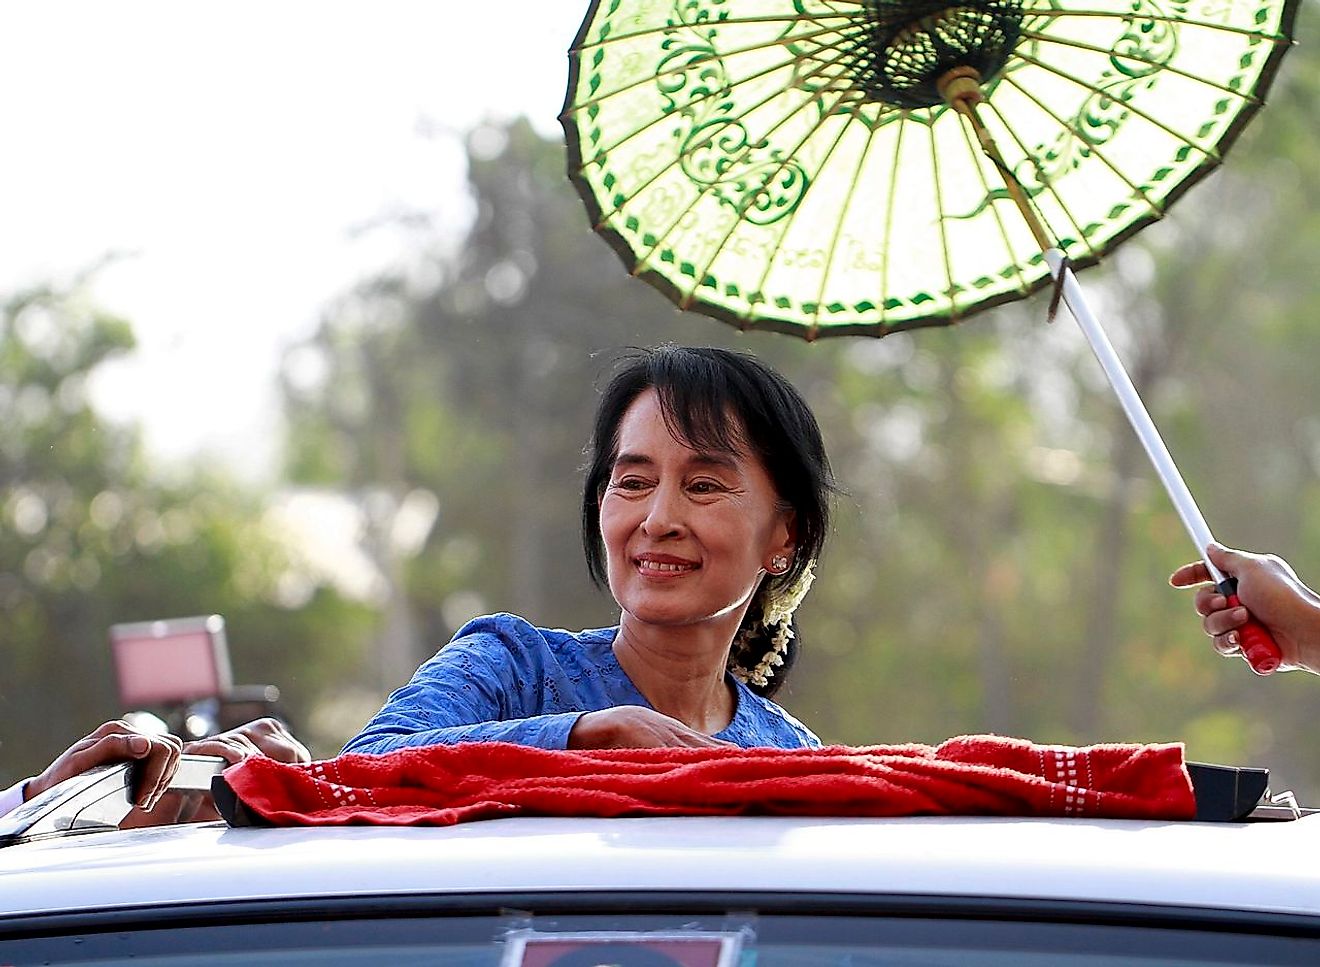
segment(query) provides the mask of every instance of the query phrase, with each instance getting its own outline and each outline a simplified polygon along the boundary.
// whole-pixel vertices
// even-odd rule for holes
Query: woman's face
[[[632,403],[621,422],[618,435],[618,454],[600,505],[600,525],[606,553],[609,587],[626,616],[645,623],[680,626],[741,614],[774,555],[792,555],[792,513],[781,509],[771,478],[759,458],[750,454],[696,451],[674,438],[666,426],[656,392],[647,390]]]

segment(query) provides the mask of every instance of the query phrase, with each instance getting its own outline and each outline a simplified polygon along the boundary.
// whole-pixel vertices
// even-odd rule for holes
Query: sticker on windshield
[[[733,967],[737,964],[741,936],[737,933],[690,932],[600,931],[573,933],[549,933],[524,931],[508,935],[501,967]]]

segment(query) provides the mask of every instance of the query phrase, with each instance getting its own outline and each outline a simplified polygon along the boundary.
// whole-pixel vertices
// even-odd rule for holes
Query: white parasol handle
[[[1124,367],[1098,320],[1091,311],[1073,272],[1065,263],[1062,251],[1051,247],[1043,253],[1056,281],[1062,273],[1062,297],[1082,330],[1173,503],[1177,512],[1215,584],[1229,599],[1230,605],[1237,606],[1236,582],[1226,578],[1209,560],[1206,547],[1214,540],[1207,524]],[[1254,670],[1259,674],[1269,674],[1279,665],[1279,651],[1265,629],[1258,626],[1244,630],[1243,651]],[[1264,641],[1257,645],[1260,634],[1265,636]]]
[[[1064,265],[1064,256],[1060,250],[1052,248],[1043,253],[1055,279],[1063,272],[1063,299],[1082,330],[1121,404],[1128,419],[1139,438],[1214,582],[1219,585],[1224,579],[1223,574],[1207,559],[1206,548],[1214,539],[1206,522],[1123,365],[1100,323],[1091,311],[1073,271]]]
[[[1056,279],[1063,275],[1064,300],[1098,360],[1140,440],[1173,504],[1218,590],[1228,599],[1229,607],[1238,607],[1237,579],[1226,578],[1210,561],[1206,549],[1214,539],[1189,490],[1143,403],[1104,330],[1088,306],[1071,268],[1064,261],[1064,254],[1056,248],[1045,249],[1045,260]],[[1241,632],[1241,652],[1247,663],[1259,675],[1273,674],[1284,657],[1266,626],[1249,617]]]

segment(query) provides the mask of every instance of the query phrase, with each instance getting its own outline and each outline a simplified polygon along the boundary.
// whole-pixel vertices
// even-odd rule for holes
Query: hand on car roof
[[[176,767],[183,745],[182,741],[173,735],[147,734],[120,720],[113,720],[104,723],[65,750],[40,774],[27,782],[23,798],[30,799],[59,783],[101,765],[124,761],[142,762],[134,795],[137,807],[151,809],[163,794]]]
[[[182,753],[217,756],[232,765],[252,755],[263,755],[280,762],[297,763],[311,762],[311,756],[308,750],[281,721],[273,718],[261,718],[221,733],[183,744]],[[213,821],[220,817],[209,794],[170,792],[149,807],[135,809],[121,824],[122,829],[187,822]]]

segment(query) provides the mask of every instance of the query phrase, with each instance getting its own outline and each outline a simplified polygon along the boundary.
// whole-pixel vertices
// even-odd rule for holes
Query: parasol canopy
[[[743,0],[593,0],[570,54],[570,79],[563,119],[569,150],[569,172],[594,222],[633,273],[654,284],[678,304],[744,328],[766,328],[803,335],[871,334],[952,322],[978,309],[1025,296],[1052,278],[1043,250],[1056,247],[1075,267],[1089,264],[1164,212],[1186,189],[1214,168],[1260,104],[1289,43],[1297,0]],[[976,126],[946,98],[949,76],[971,77],[977,93]]]

